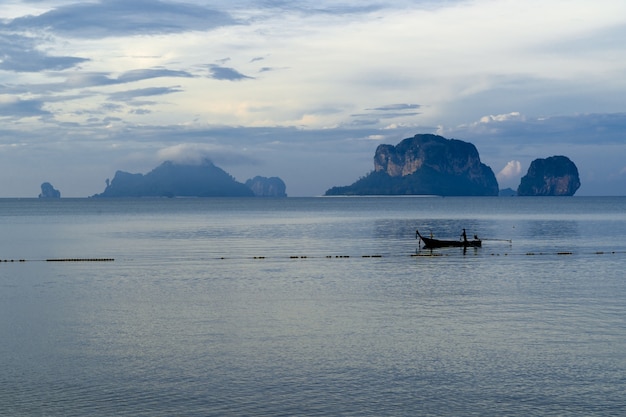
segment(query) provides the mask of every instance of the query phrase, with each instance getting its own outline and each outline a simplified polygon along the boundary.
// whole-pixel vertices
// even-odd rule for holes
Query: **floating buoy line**
[[[453,250],[451,251],[447,250],[439,251],[421,250],[413,253],[397,254],[390,254],[384,255],[380,254],[364,255],[316,255],[312,256],[302,255],[278,256],[223,256],[215,258],[207,258],[217,260],[239,260],[243,259],[262,260],[272,260],[279,259],[298,260],[335,259],[391,258],[411,257],[409,258],[430,257],[456,257],[460,256],[475,257],[476,251],[469,251],[465,252]],[[540,252],[525,252],[527,253],[509,252],[499,253],[495,252],[483,253],[482,256],[505,257],[511,257],[552,256],[600,255],[611,255],[626,254],[626,251],[606,251],[584,252],[562,251],[544,251]]]
[[[461,253],[455,250],[449,251],[448,250],[440,251],[421,250],[413,253],[403,254],[390,254],[386,255],[380,254],[352,255],[317,255],[311,256],[305,255],[275,256],[223,256],[215,258],[209,258],[206,260],[240,260],[244,259],[261,260],[265,260],[286,259],[290,260],[341,259],[369,259],[392,258],[407,257],[414,258],[429,257],[474,256],[478,252],[473,250],[471,252]],[[510,257],[561,256],[592,255],[605,256],[626,254],[626,251],[606,251],[584,252],[562,251],[550,251],[546,252],[540,252],[512,253],[511,252],[499,253],[494,252],[481,255],[486,256],[501,257],[499,256]],[[43,262],[60,263],[65,262],[69,263],[90,262],[114,262],[116,258],[50,258],[48,259],[0,259],[0,263],[12,263]]]
[[[56,259],[46,259],[46,262],[110,262],[114,261],[114,258],[60,258]]]
[[[48,259],[31,260],[21,259],[6,259],[0,260],[0,262],[5,263],[12,263],[16,262],[20,263],[29,262],[112,262],[116,259],[112,258],[52,258]]]

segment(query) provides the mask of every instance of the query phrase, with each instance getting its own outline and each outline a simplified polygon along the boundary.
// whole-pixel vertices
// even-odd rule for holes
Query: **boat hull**
[[[425,237],[424,237],[416,230],[416,235],[420,238],[424,245],[423,246],[424,249],[429,249],[449,247],[461,247],[465,248],[472,247],[481,247],[483,242],[479,239],[467,240],[443,240]]]
[[[421,238],[423,244],[423,248],[427,249],[430,248],[456,247],[481,247],[483,243],[479,240],[458,241],[450,240],[442,240],[427,238]]]

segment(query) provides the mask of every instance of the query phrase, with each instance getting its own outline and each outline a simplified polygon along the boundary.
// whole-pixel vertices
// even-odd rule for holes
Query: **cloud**
[[[29,100],[24,100],[9,96],[0,96],[0,118],[14,118],[19,119],[28,117],[47,116],[51,114],[47,111],[42,109],[43,103],[42,101],[33,99]]]
[[[188,71],[172,70],[161,68],[150,68],[146,69],[139,69],[127,71],[115,76],[108,72],[81,72],[79,71],[63,74],[65,78],[63,82],[32,84],[17,84],[9,86],[1,86],[0,92],[16,94],[45,94],[61,92],[70,90],[119,85],[159,78],[192,78],[195,76]]]
[[[158,78],[170,77],[175,78],[191,78],[193,75],[185,71],[170,70],[162,68],[155,68],[151,69],[140,69],[127,71],[122,73],[116,77],[111,77],[109,73],[83,73],[79,72],[67,75],[66,82],[54,85],[63,89],[70,87],[73,88],[81,88],[101,86],[123,84]]]
[[[387,111],[393,111],[412,110],[417,109],[421,107],[421,105],[417,104],[391,104],[382,106],[379,107],[366,109],[366,110]]]
[[[38,40],[31,37],[1,32],[2,28],[0,25],[0,70],[19,72],[35,72],[47,70],[52,70],[56,71],[71,68],[81,63],[89,61],[89,59],[77,57],[65,56],[51,56],[37,48]]]
[[[349,116],[355,119],[350,124],[354,126],[358,125],[363,126],[369,125],[373,126],[379,124],[381,120],[411,117],[421,114],[420,112],[414,111],[422,106],[418,104],[388,104],[380,106],[366,109],[367,113],[355,113]]]
[[[207,159],[211,160],[210,155],[214,147],[208,145],[192,143],[183,143],[161,149],[157,153],[158,158],[162,161],[170,161],[180,163],[185,163],[198,164]]]
[[[496,175],[496,177],[499,183],[504,183],[514,179],[518,179],[522,173],[521,162],[519,161],[513,160],[508,162],[504,168]]]
[[[131,101],[138,97],[144,97],[164,95],[184,91],[177,87],[151,87],[147,88],[137,89],[113,93],[109,95],[109,99],[115,101]]]
[[[81,38],[96,38],[179,33],[191,31],[204,31],[223,26],[237,24],[229,14],[202,6],[186,3],[155,0],[101,0],[103,1],[85,3],[79,2],[58,7],[39,15],[33,15],[15,18],[6,25],[10,30],[27,32],[45,30],[61,36]]]
[[[349,15],[370,13],[386,8],[379,2],[372,2],[368,5],[366,1],[349,3],[351,2],[331,2],[328,4],[318,1],[306,1],[290,2],[282,0],[268,0],[261,3],[266,9],[278,9],[283,12],[296,12],[305,15],[329,15],[334,16]]]
[[[143,115],[150,114],[151,112],[150,110],[144,109],[134,109],[130,111],[130,113],[138,115]]]
[[[49,45],[55,41],[48,33],[67,36],[74,36],[82,39],[147,34],[177,33],[198,30],[209,30],[220,26],[236,23],[228,14],[197,5],[160,1],[133,0],[133,1],[108,0],[92,3],[76,3],[57,7],[38,15],[30,15],[0,22],[0,70],[11,71],[19,73],[39,73],[43,71],[63,71],[92,61],[93,59],[67,55],[52,55]],[[70,88],[79,88],[127,83],[160,77],[192,77],[191,73],[160,68],[152,68],[127,71],[116,78],[110,77],[108,73],[86,72],[78,72],[68,75],[65,83],[18,85],[4,86],[4,92],[39,94],[46,92],[60,91]]]
[[[485,124],[497,122],[520,121],[524,121],[526,119],[518,112],[513,112],[506,114],[483,116],[478,123]]]
[[[118,78],[113,81],[116,83],[126,83],[155,78],[169,77],[182,78],[190,78],[194,76],[187,71],[171,70],[164,68],[152,68],[148,69],[140,69],[128,71],[121,74]]]
[[[382,119],[386,119],[403,117],[410,116],[415,116],[420,114],[420,112],[387,112],[383,113],[360,113],[352,114],[351,117],[369,117],[376,116],[377,120]]]
[[[217,164],[236,165],[244,164],[245,165],[258,165],[258,160],[242,153],[223,146],[217,145],[197,143],[182,143],[164,148],[157,152],[157,157],[161,162],[166,161],[189,164],[200,164],[205,160],[209,160]]]
[[[215,65],[211,65],[209,68],[210,73],[209,77],[213,79],[220,80],[239,81],[247,79],[254,79],[253,77],[247,76],[243,74],[232,68]]]
[[[438,133],[443,135],[473,139],[496,141],[500,143],[516,143],[520,145],[557,143],[579,144],[592,143],[596,144],[625,143],[626,139],[623,133],[626,129],[626,113],[598,113],[567,115],[530,117],[517,112],[507,114],[483,116],[479,121],[454,127],[438,129]]]
[[[369,125],[373,126],[378,124],[385,119],[393,119],[411,117],[419,115],[421,113],[415,110],[421,107],[419,104],[385,104],[387,105],[365,109],[369,112],[363,113],[354,113],[349,116],[355,119],[350,123],[353,125],[357,125],[364,126]]]

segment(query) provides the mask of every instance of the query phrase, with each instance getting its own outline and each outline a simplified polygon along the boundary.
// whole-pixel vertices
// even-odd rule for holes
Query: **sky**
[[[483,162],[492,168],[502,188],[516,188],[533,159],[567,155],[578,167],[582,184],[577,195],[626,195],[626,3],[622,0],[398,0],[294,1],[272,0],[92,0],[4,0],[0,13],[0,197],[37,197],[42,182],[50,182],[65,197],[85,197],[102,192],[117,170],[145,174],[166,160],[191,163],[207,158],[242,182],[257,175],[283,178],[289,196],[317,196],[334,186],[348,185],[372,171],[374,152],[379,144],[395,144],[418,133],[430,133],[474,143]]]

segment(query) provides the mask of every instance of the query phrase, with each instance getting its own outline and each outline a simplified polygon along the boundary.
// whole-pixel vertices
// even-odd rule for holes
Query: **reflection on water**
[[[626,290],[623,277],[626,232],[625,199],[610,200],[610,210],[600,217],[604,205],[585,200],[552,200],[546,209],[537,200],[389,199],[309,199],[281,201],[174,201],[102,202],[99,211],[78,201],[58,205],[52,214],[25,201],[28,219],[21,218],[16,203],[0,215],[3,229],[10,236],[19,236],[14,247],[5,242],[3,247],[28,259],[49,254],[114,257],[112,263],[50,263],[32,260],[0,266],[0,415],[97,416],[124,415],[168,416],[275,415],[471,415],[492,416],[623,415],[626,411],[623,393],[626,389]],[[463,227],[485,239],[484,248],[463,254],[459,248],[432,251],[435,256],[416,256],[415,228],[443,237],[457,237]],[[556,217],[558,201],[563,201],[562,216]],[[129,214],[116,205],[133,206]],[[598,255],[598,247],[614,249]]]
[[[548,239],[560,239],[560,240],[568,238],[576,239],[580,237],[580,233],[577,221],[561,220],[563,221],[556,220],[548,221],[534,220],[528,222],[528,234],[529,238]]]

